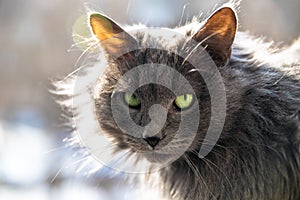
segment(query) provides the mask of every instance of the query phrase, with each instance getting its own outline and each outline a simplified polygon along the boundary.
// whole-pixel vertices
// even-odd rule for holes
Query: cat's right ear
[[[223,7],[218,10],[209,17],[206,21],[203,27],[193,36],[193,40],[200,44],[204,47],[218,66],[224,66],[229,61],[231,53],[231,47],[233,43],[237,29],[237,19],[236,14],[233,8],[229,7]]]
[[[128,51],[136,49],[137,45],[137,41],[130,35],[122,29],[119,25],[109,18],[103,15],[97,13],[95,14],[91,14],[89,20],[90,20],[90,24],[92,31],[99,41],[102,47],[110,56],[117,57],[122,56],[119,54],[123,54],[128,52]]]

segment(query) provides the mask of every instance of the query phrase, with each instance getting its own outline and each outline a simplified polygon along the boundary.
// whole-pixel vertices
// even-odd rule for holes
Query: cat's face
[[[200,105],[203,116],[209,116],[209,108],[210,101],[204,82],[198,73],[191,73],[192,66],[188,63],[183,63],[183,59],[168,52],[154,49],[150,50],[134,51],[135,57],[134,66],[128,66],[128,63],[120,61],[115,63],[114,67],[108,68],[105,73],[105,79],[98,97],[95,102],[98,119],[101,126],[114,140],[120,148],[129,148],[134,152],[144,155],[150,160],[154,162],[163,161],[167,161],[177,155],[179,149],[195,149],[197,145],[196,142],[193,147],[189,147],[195,131],[199,132],[199,137],[204,136],[209,120],[202,119],[201,130],[196,130],[190,127],[196,127],[192,120],[188,120],[180,127],[183,118],[187,119],[191,119],[198,115]],[[150,75],[150,72],[134,74],[134,78],[128,83],[123,83],[121,88],[111,87],[117,85],[118,78],[135,67],[147,63],[158,63],[167,65],[175,69],[187,79],[193,88],[185,88],[185,84],[171,72],[155,70]],[[147,81],[149,75],[155,79],[164,79],[164,81],[169,82],[169,88],[159,84],[146,84],[136,89],[132,96],[130,93],[132,87]],[[128,110],[131,119],[135,124],[143,128],[142,132],[138,131],[128,122],[125,114]],[[120,117],[122,122],[117,123],[112,108]],[[170,88],[181,88],[176,96]],[[129,69],[124,72],[119,71],[119,67]],[[186,134],[178,135],[179,128]],[[154,106],[162,106],[153,111]],[[114,98],[115,105],[112,107],[112,99]],[[152,56],[154,55],[159,55],[162,57]]]
[[[101,86],[95,99],[95,110],[100,126],[108,137],[121,149],[130,149],[132,153],[137,153],[152,162],[160,162],[164,163],[180,157],[182,152],[177,149],[184,149],[184,151],[196,151],[202,143],[210,121],[210,96],[205,82],[199,73],[195,73],[195,67],[179,55],[200,54],[189,41],[196,41],[199,46],[204,47],[216,65],[224,66],[229,59],[231,46],[236,29],[236,21],[234,12],[229,8],[223,8],[210,17],[206,23],[193,37],[184,35],[176,41],[172,49],[163,49],[163,44],[160,49],[147,48],[144,41],[146,36],[135,39],[125,32],[111,20],[101,15],[91,15],[91,26],[102,47],[106,52],[109,65],[106,70],[104,75],[99,83]],[[128,80],[120,83],[120,79],[128,73],[144,65],[156,68],[162,65],[172,68],[176,73],[171,70],[143,71],[133,72]],[[200,67],[210,65],[201,56],[195,55],[196,61]],[[118,51],[122,48],[137,46],[134,51],[128,52],[120,56]],[[169,87],[159,84],[144,84],[149,80],[149,76],[157,82],[163,80]],[[121,33],[116,42],[107,42],[107,39]],[[160,43],[159,39],[148,37],[149,41]],[[178,77],[177,73],[184,77],[188,84]],[[180,88],[176,94],[169,88]],[[194,119],[200,116],[198,112],[202,113],[196,125]],[[132,125],[129,121],[133,122],[139,129]],[[183,118],[186,122],[181,126]],[[185,133],[178,135],[178,131]]]

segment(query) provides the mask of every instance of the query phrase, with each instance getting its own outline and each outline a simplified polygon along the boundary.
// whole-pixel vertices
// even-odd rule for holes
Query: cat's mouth
[[[165,135],[165,140],[161,140],[161,144],[160,144],[154,148],[146,142],[141,138],[135,138],[135,141],[130,140],[130,139],[126,141],[128,148],[130,148],[132,152],[138,156],[140,158],[144,158],[150,162],[154,164],[158,164],[163,165],[169,164],[178,159],[182,155],[176,154],[176,152],[169,150],[172,148],[165,148],[167,144],[169,143],[165,141],[167,137]]]
[[[154,137],[141,138],[137,138],[129,135],[125,135],[127,136],[124,138],[129,147],[133,149],[133,151],[137,152],[138,153],[145,153],[157,151],[160,151],[165,147],[172,141],[173,137],[174,136],[161,135],[163,136],[158,137],[154,136]]]
[[[181,157],[189,147],[191,143],[188,138],[180,137],[175,137],[181,134],[178,134],[177,129],[170,131],[157,133],[156,136],[160,136],[160,138],[151,138],[135,137],[132,135],[126,134],[113,126],[110,128],[110,132],[116,133],[115,135],[120,136],[119,140],[115,140],[115,141],[120,149],[125,150],[125,149],[129,150],[132,154],[136,155],[138,159],[142,158],[154,164],[165,165],[171,163]],[[103,128],[107,128],[107,126]]]

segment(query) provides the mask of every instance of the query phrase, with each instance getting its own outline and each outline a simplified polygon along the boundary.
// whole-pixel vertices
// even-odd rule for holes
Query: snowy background
[[[24,1],[10,0],[0,0],[0,200],[79,200],[83,199],[92,200],[153,199],[153,193],[140,195],[138,190],[133,186],[124,184],[120,178],[110,179],[103,175],[91,174],[89,166],[83,166],[84,160],[73,151],[65,146],[63,139],[71,134],[66,130],[62,128],[61,112],[48,91],[51,79],[59,79],[74,70],[76,61],[82,52],[78,49],[72,48],[72,26],[76,19],[85,12],[84,5],[88,4],[90,8],[110,16],[118,22],[131,24],[141,22],[151,26],[166,26],[173,27],[203,13],[206,17],[216,5],[226,1],[208,0],[93,0],[86,1],[72,0],[54,0],[50,1],[42,0],[28,0]],[[240,29],[247,30],[256,35],[271,38],[283,45],[291,43],[300,33],[300,0],[263,0],[259,1],[243,0],[239,15],[241,24]]]

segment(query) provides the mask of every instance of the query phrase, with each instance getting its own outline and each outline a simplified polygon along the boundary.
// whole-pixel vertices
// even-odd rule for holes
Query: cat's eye
[[[184,94],[186,95],[177,96],[174,102],[175,107],[179,109],[179,110],[183,110],[187,109],[192,106],[192,105],[194,101],[194,96],[191,94]]]
[[[131,94],[126,92],[124,95],[124,99],[127,105],[134,108],[138,108],[141,104],[141,101],[139,97],[135,94]]]

